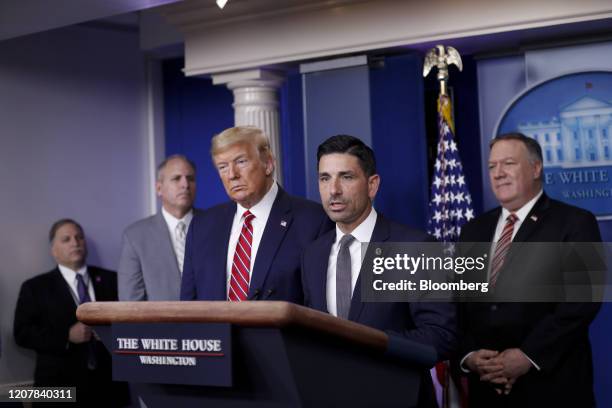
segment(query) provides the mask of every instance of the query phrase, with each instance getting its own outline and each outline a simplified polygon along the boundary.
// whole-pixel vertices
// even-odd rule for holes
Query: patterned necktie
[[[242,301],[247,299],[250,281],[251,259],[251,249],[253,238],[253,230],[252,221],[255,217],[248,209],[243,215],[244,221],[239,239],[236,246],[231,270],[230,285],[228,296],[228,300],[233,301]]]
[[[77,283],[77,290],[79,298],[79,303],[82,304],[87,302],[91,302],[91,298],[88,292],[87,284],[86,286],[83,276],[77,273],[76,275]],[[88,369],[93,370],[97,367],[97,362],[96,349],[95,338],[92,336],[90,341],[88,343],[88,356],[87,365]]]
[[[344,319],[348,318],[352,295],[351,278],[351,257],[349,247],[355,238],[351,234],[346,234],[341,239],[339,244],[340,248],[338,254],[336,268],[336,294],[337,316]]]
[[[503,231],[495,247],[495,251],[491,265],[489,281],[492,287],[495,287],[498,276],[510,247],[514,230],[514,225],[518,218],[513,212],[507,218]]]
[[[186,233],[186,225],[184,221],[180,221],[176,226],[175,231],[175,254],[177,258],[178,266],[181,273],[183,272],[184,258],[185,253]]]

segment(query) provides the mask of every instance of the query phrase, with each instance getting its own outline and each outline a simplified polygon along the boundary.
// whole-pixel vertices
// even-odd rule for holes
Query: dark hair
[[[49,233],[49,242],[53,242],[53,241],[58,230],[58,229],[67,224],[72,224],[78,228],[82,234],[84,233],[83,229],[80,224],[73,220],[73,219],[68,218],[64,218],[55,222],[51,227]]]
[[[525,146],[528,152],[531,163],[532,162],[540,161],[539,162],[543,163],[543,158],[541,146],[539,145],[538,141],[523,134],[516,132],[499,135],[492,139],[489,144],[490,150],[498,142],[502,140],[516,140],[522,142]]]
[[[335,153],[344,153],[352,155],[358,158],[360,167],[361,167],[367,177],[377,174],[375,156],[373,150],[362,141],[354,136],[346,135],[337,135],[329,138],[319,145],[317,151],[317,165],[318,165],[322,156]]]
[[[177,159],[183,160],[185,162],[189,165],[190,165],[194,172],[195,174],[196,170],[196,166],[195,163],[190,160],[185,156],[180,154],[174,154],[170,156],[169,156],[162,161],[157,167],[156,178],[156,180],[160,181],[161,179],[161,173],[166,166],[167,166],[170,161]]]

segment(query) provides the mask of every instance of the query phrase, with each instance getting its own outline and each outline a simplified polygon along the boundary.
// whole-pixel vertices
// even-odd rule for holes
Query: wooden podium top
[[[387,350],[388,335],[382,331],[295,304],[278,301],[252,301],[238,302],[216,301],[145,301],[143,302],[90,302],[80,305],[77,310],[77,318],[82,322],[89,325],[106,325],[114,323],[152,323],[156,322],[193,323],[228,323],[240,326],[255,327],[300,327],[329,334],[349,341],[383,351]]]

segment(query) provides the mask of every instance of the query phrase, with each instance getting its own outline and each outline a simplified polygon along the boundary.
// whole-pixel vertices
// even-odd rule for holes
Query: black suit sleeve
[[[522,351],[545,371],[554,369],[563,359],[567,350],[571,350],[580,342],[585,340],[584,338],[588,332],[588,327],[599,311],[601,304],[596,302],[588,303],[566,302],[557,304],[554,311],[539,322],[526,337],[521,346]],[[568,222],[568,233],[563,242],[602,242],[596,219],[591,213],[580,211],[573,217],[566,218],[565,222]],[[571,269],[585,271],[585,267],[575,258],[575,254],[567,253],[562,264]]]
[[[48,308],[42,306],[41,294],[37,294],[34,283],[30,281],[23,284],[20,291],[15,312],[14,325],[14,337],[17,344],[23,347],[33,349],[39,352],[52,352],[61,353],[67,350],[70,323],[64,319],[50,319],[46,312]]]
[[[405,331],[404,336],[425,344],[433,345],[437,353],[438,361],[442,361],[450,358],[456,350],[457,346],[457,320],[456,306],[454,303],[432,302],[412,302],[409,309],[416,328]]]

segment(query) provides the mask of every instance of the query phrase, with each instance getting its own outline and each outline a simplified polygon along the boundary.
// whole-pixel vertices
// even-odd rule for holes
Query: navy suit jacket
[[[361,302],[361,275],[357,280],[352,299],[348,319],[372,327],[424,344],[434,346],[439,360],[446,360],[455,347],[456,339],[456,319],[455,306],[449,303],[369,302]],[[329,255],[336,236],[335,228],[310,245],[306,250],[303,257],[302,275],[305,305],[327,313],[326,286]],[[427,240],[427,236],[421,232],[387,220],[379,212],[373,234],[370,242],[421,242]]]
[[[248,295],[248,299],[281,300],[302,304],[303,300],[300,272],[300,257],[305,247],[319,236],[333,228],[333,224],[328,218],[321,205],[311,201],[288,195],[283,189],[279,188],[263,234],[253,268]],[[235,202],[228,202],[207,210],[192,221],[187,237],[184,266],[181,289],[181,300],[227,300],[227,276],[226,267],[231,229],[237,206]],[[235,248],[229,248],[232,254]]]

